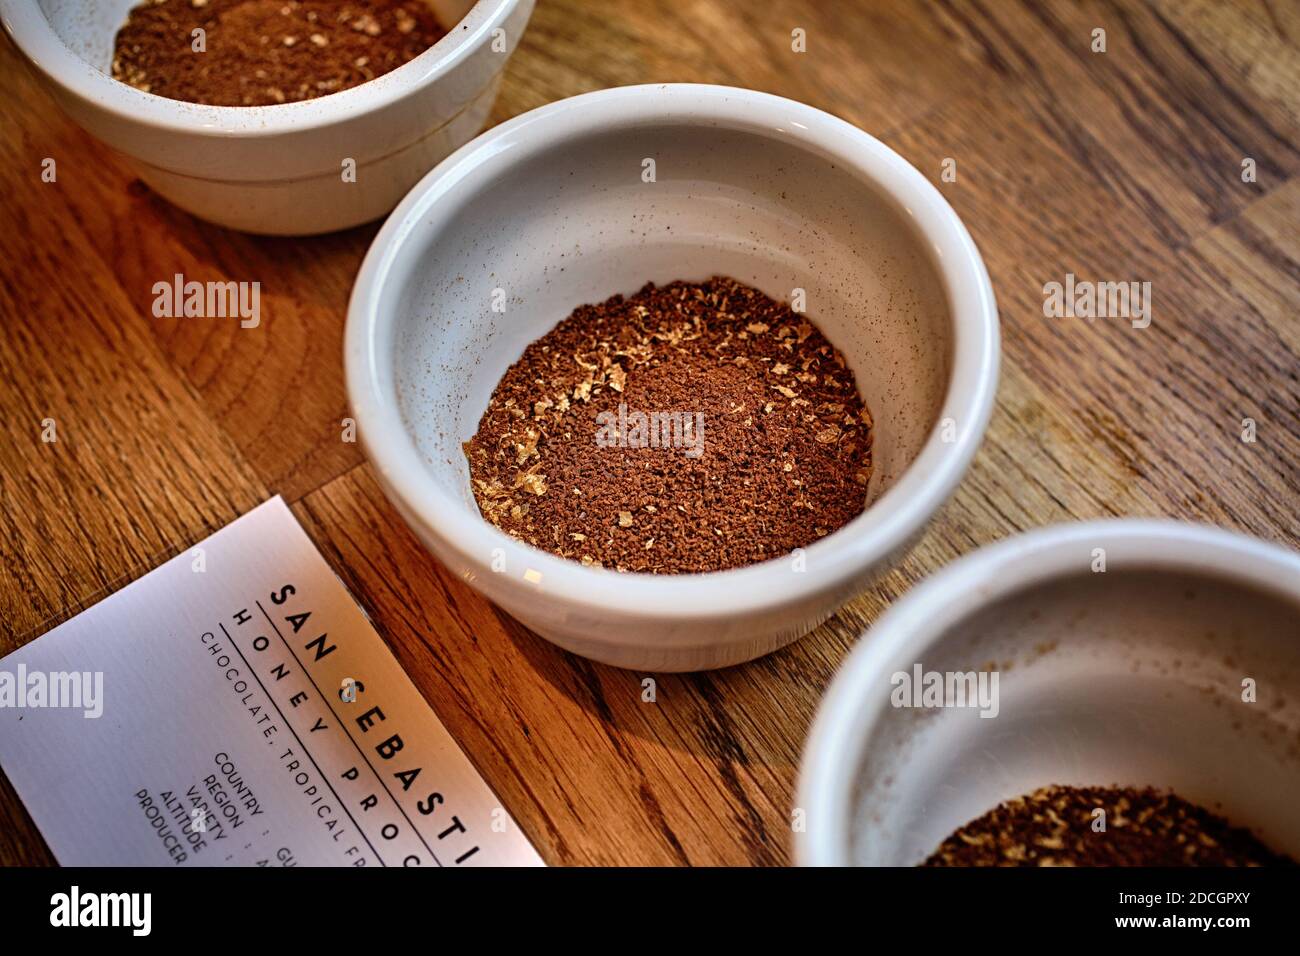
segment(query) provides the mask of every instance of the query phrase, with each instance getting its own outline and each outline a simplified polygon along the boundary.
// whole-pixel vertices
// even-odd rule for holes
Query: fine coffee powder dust
[[[429,48],[444,34],[424,0],[149,0],[132,9],[116,37],[112,77],[144,91],[177,100],[219,106],[261,106],[313,99],[353,87],[398,68]],[[203,29],[203,52],[194,50],[194,30]]]
[[[711,572],[787,555],[838,529],[863,511],[872,467],[872,420],[858,393],[854,376],[840,355],[805,316],[732,279],[717,277],[703,283],[648,284],[634,296],[581,307],[526,350],[497,385],[473,439],[465,444],[473,492],[483,517],[509,534],[556,555],[611,570],[656,573]]]
[[[928,866],[1238,866],[1295,865],[1294,861],[1267,848],[1248,830],[1233,826],[1221,817],[1171,794],[1149,789],[1050,786],[1005,803],[954,832],[923,865]],[[1099,830],[1097,809],[1104,811],[1105,830]]]

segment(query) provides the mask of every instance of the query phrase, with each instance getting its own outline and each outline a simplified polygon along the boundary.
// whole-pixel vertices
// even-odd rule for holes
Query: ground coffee
[[[424,0],[151,0],[134,8],[116,37],[112,76],[141,90],[174,99],[222,106],[260,106],[312,99],[353,87],[401,66],[431,46],[444,34]],[[195,51],[193,30],[203,29],[203,52]]]
[[[476,500],[485,518],[517,538],[563,557],[616,570],[660,573],[717,571],[775,558],[812,543],[862,512],[872,466],[871,418],[842,357],[803,315],[732,279],[717,277],[702,284],[678,282],[581,308],[528,348],[497,385],[473,439],[465,445]]]
[[[1051,786],[1005,803],[953,833],[923,865],[930,866],[1221,866],[1296,865],[1290,858],[1272,852],[1246,829],[1234,827],[1221,817],[1169,793],[1151,789],[1115,788],[1084,788]],[[1098,829],[1099,809],[1104,811],[1105,830]]]

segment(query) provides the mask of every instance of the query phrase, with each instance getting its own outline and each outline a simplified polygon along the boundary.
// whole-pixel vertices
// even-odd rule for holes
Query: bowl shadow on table
[[[627,670],[587,659],[552,644],[493,604],[492,609],[508,639],[552,690],[587,711],[608,728],[672,750],[721,763],[774,770],[790,787],[804,741],[821,694],[858,632],[845,618],[843,609],[804,638],[753,661],[716,670],[678,673],[658,673]],[[652,688],[655,700],[645,699]]]
[[[345,440],[349,412],[341,359],[347,310],[355,274],[380,224],[376,222],[317,237],[272,237],[236,232],[198,219],[172,206],[140,184],[132,188],[133,227],[143,246],[134,260],[122,264],[132,304],[171,361],[203,396],[206,407],[260,477],[264,488],[296,501],[362,463],[361,445]],[[178,275],[185,283],[238,284],[238,317],[223,309],[210,318],[154,317],[159,283],[170,289]],[[252,369],[258,370],[251,384],[247,376]]]
[[[259,281],[268,292],[291,291],[296,305],[307,308],[325,310],[336,316],[340,340],[353,279],[384,218],[335,232],[305,237],[273,236],[242,232],[205,221],[176,207],[136,177],[127,184],[132,212],[139,218],[148,219],[184,250],[185,258],[205,268],[205,275],[186,276],[202,280],[214,278]],[[311,282],[300,281],[305,270],[318,270]],[[332,282],[318,281],[327,276]]]

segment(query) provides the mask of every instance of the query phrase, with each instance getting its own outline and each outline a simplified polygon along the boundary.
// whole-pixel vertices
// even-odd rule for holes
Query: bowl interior
[[[140,4],[142,0],[96,0],[92,4],[82,0],[39,0],[39,7],[55,33],[70,51],[100,71],[110,75],[116,34],[127,18],[128,12]],[[474,0],[426,0],[445,30],[462,19],[474,4]]]
[[[76,0],[39,0],[38,6],[55,33],[68,49],[86,62],[105,73],[110,73],[116,34],[127,18],[129,10],[138,5],[138,0],[101,0],[95,3],[87,3]]]
[[[729,128],[719,123],[656,121],[582,133],[521,156],[519,146],[500,147],[510,161],[480,158],[475,172],[439,195],[437,226],[407,237],[381,307],[396,316],[387,350],[403,421],[440,488],[476,515],[461,444],[472,436],[497,381],[528,345],[582,304],[638,291],[644,284],[729,275],[785,302],[804,289],[807,315],[845,355],[876,423],[871,501],[888,489],[919,454],[937,419],[948,385],[953,333],[944,287],[927,247],[907,217],[882,189],[778,129]],[[647,182],[648,160],[654,160],[654,182]],[[506,308],[493,311],[494,292]]]
[[[923,652],[924,671],[965,671],[995,667],[999,673],[999,709],[995,718],[984,718],[973,708],[914,709],[885,706],[861,752],[866,755],[853,795],[852,860],[861,865],[912,865],[923,861],[951,832],[1007,799],[1050,784],[1151,786],[1168,789],[1255,831],[1272,848],[1300,858],[1300,818],[1294,806],[1300,776],[1300,606],[1271,594],[1187,572],[1141,570],[1084,574],[1031,587],[980,610],[949,629]],[[1243,702],[1243,679],[1256,681],[1257,701]],[[915,662],[897,660],[898,670],[910,671]]]

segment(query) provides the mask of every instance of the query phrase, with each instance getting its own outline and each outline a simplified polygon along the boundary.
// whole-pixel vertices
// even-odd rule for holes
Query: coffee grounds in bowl
[[[716,277],[704,283],[675,282],[580,308],[525,350],[494,390],[474,438],[465,444],[474,496],[485,519],[517,538],[567,559],[620,571],[679,573],[719,571],[780,557],[830,534],[863,512],[872,466],[872,421],[844,359],[805,316],[734,279]]]
[[[112,77],[139,89],[168,98],[202,104],[228,106],[264,106],[311,99],[348,89],[396,69],[429,48],[444,34],[424,0],[151,0],[132,9],[116,37]],[[193,30],[204,30],[205,51],[193,50]]]
[[[1231,866],[1295,865],[1294,861],[1267,848],[1249,830],[1232,826],[1224,818],[1167,792],[1151,789],[1050,786],[1007,802],[957,830],[922,865],[927,866]],[[1098,809],[1104,810],[1105,830],[1094,829]]]

